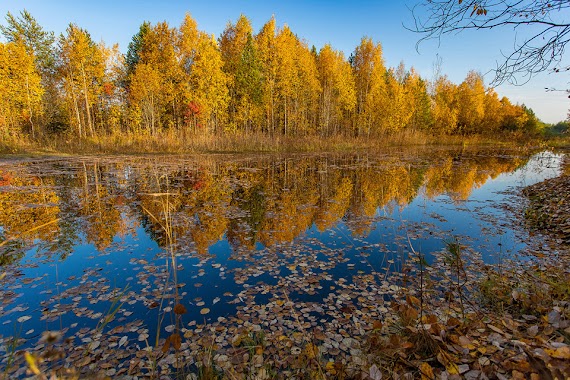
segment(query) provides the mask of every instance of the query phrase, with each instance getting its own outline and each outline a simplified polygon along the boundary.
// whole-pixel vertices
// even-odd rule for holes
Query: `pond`
[[[458,241],[484,263],[492,264],[523,255],[531,238],[521,224],[518,189],[559,174],[561,156],[553,153],[483,149],[390,149],[382,153],[270,155],[138,156],[11,159],[0,160],[0,353],[5,368],[16,350],[40,350],[46,346],[46,331],[63,336],[69,357],[81,366],[95,368],[105,361],[108,376],[146,371],[140,350],[159,352],[161,367],[178,366],[169,349],[170,344],[188,356],[204,347],[229,348],[247,331],[283,336],[293,353],[306,331],[322,341],[329,356],[348,355],[355,347],[350,340],[361,335],[386,312],[390,301],[402,284],[394,280],[414,255],[422,255],[428,264],[449,242]],[[22,377],[24,369],[13,366],[12,375]]]

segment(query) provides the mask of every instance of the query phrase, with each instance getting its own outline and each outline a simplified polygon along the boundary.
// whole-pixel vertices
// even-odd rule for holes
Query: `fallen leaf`
[[[164,353],[168,352],[171,343],[170,342],[170,337],[167,337],[165,340],[164,344],[162,348],[162,352]]]
[[[433,368],[426,362],[422,362],[419,368],[419,369],[421,373],[421,379],[424,380],[431,380],[435,379],[434,373],[433,372]]]
[[[492,330],[502,335],[506,335],[504,331],[501,329],[493,325],[489,324],[487,326]]]
[[[185,314],[187,311],[185,307],[181,304],[179,303],[175,305],[173,311],[174,309],[174,313],[180,315]]]
[[[570,359],[570,347],[566,346],[562,346],[555,349],[545,349],[545,353],[546,352],[552,357],[558,359],[562,359],[566,360]]]
[[[181,336],[178,334],[173,334],[168,338],[170,338],[170,342],[174,348],[176,350],[180,350],[181,346]]]
[[[25,352],[25,358],[31,371],[37,376],[41,375],[40,374],[40,371],[38,367],[37,366],[37,362],[34,356],[28,352]]]
[[[374,364],[370,367],[369,372],[369,377],[373,380],[381,380],[382,378],[382,373],[376,365],[377,364]]]

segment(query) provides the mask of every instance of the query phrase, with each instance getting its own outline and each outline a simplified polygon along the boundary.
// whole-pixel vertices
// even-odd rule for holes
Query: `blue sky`
[[[70,21],[88,30],[95,41],[103,40],[107,44],[119,43],[120,49],[125,52],[129,42],[143,21],[147,20],[153,23],[166,20],[171,26],[179,26],[186,12],[190,12],[197,22],[200,29],[218,36],[224,29],[228,21],[235,21],[241,13],[249,17],[256,32],[274,14],[279,26],[287,23],[297,35],[318,48],[327,43],[349,55],[364,35],[382,43],[387,66],[396,66],[403,60],[407,67],[413,66],[425,78],[432,79],[434,62],[440,57],[442,61],[442,71],[453,81],[460,84],[469,70],[474,69],[485,75],[486,83],[493,79],[490,71],[502,57],[501,51],[507,52],[512,47],[516,33],[508,29],[466,32],[445,37],[439,44],[435,41],[423,42],[416,51],[416,44],[420,36],[405,29],[403,25],[413,26],[413,18],[410,10],[418,1],[327,0],[229,0],[203,1],[101,0],[97,1],[59,0],[0,0],[0,15],[4,16],[9,11],[15,14],[26,8],[46,30],[52,30],[57,34],[64,32]],[[502,85],[496,89],[500,96],[508,96],[514,103],[524,103],[532,108],[543,121],[554,122],[566,119],[570,101],[564,92],[545,92],[544,87],[568,88],[568,75],[543,73],[523,86]]]

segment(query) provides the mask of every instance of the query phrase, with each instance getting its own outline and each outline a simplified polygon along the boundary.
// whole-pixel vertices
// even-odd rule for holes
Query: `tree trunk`
[[[68,80],[69,80],[72,97],[75,112],[78,124],[78,129],[80,139],[82,137],[83,137],[82,125],[81,118],[78,105],[74,87],[73,84],[73,77],[70,69],[69,76]]]
[[[35,131],[33,121],[32,119],[33,115],[32,111],[30,95],[29,82],[29,77],[30,76],[26,75],[26,83],[27,97],[29,113],[29,120],[31,127],[32,138],[35,139]]]
[[[92,137],[94,136],[94,132],[91,117],[90,108],[88,99],[87,84],[86,77],[83,65],[82,63],[81,68],[83,80],[83,88],[87,118],[87,123]]]

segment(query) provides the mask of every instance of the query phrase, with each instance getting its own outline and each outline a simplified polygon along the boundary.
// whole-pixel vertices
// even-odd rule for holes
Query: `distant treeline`
[[[348,59],[328,44],[318,50],[294,34],[287,25],[278,29],[273,17],[255,35],[248,17],[242,16],[235,23],[229,23],[219,38],[199,30],[195,21],[188,13],[178,29],[162,22],[155,25],[145,22],[133,37],[126,54],[121,54],[118,47],[94,42],[87,31],[72,23],[60,37],[44,30],[26,10],[18,15],[8,14],[1,31],[7,42],[0,44],[0,135],[1,139],[46,138],[58,134],[70,140],[113,135],[159,136],[165,132],[189,136],[257,133],[272,136],[320,136],[374,137],[409,130],[446,135],[493,134],[504,131],[515,131],[525,135],[537,132],[542,125],[531,110],[522,105],[514,105],[506,97],[500,98],[492,88],[486,87],[480,74],[471,71],[459,86],[440,74],[432,82],[420,77],[414,69],[406,69],[403,63],[396,68],[386,68],[383,58],[381,45],[364,37]]]

